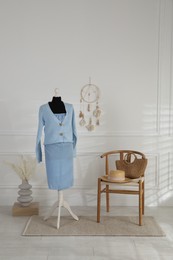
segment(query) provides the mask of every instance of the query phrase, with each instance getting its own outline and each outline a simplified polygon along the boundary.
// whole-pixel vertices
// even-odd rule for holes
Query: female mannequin
[[[73,105],[62,102],[61,97],[57,97],[57,88],[55,91],[56,96],[53,97],[52,101],[47,104],[41,105],[39,112],[39,124],[37,136],[36,149],[36,153],[38,162],[42,161],[41,142],[41,137],[42,129],[44,126],[45,138],[44,140],[45,152],[46,172],[47,174],[48,185],[50,189],[58,190],[58,201],[55,202],[43,220],[47,220],[53,213],[58,206],[58,210],[57,229],[60,225],[60,214],[62,206],[66,208],[75,220],[78,220],[78,217],[71,211],[70,207],[63,197],[63,190],[68,188],[73,185],[73,158],[75,155],[76,140],[77,141],[75,125]]]

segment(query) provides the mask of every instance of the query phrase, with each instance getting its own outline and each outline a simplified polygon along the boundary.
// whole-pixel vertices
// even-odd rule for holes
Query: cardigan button
[[[63,133],[58,134],[62,136],[63,136]]]
[[[61,126],[64,124],[60,123],[58,124]]]

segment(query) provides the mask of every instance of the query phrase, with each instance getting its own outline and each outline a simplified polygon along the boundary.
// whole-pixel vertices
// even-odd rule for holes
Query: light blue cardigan
[[[38,162],[42,162],[42,156],[41,139],[43,127],[44,127],[44,145],[49,144],[68,142],[73,143],[74,152],[74,156],[76,156],[76,150],[77,134],[76,129],[75,118],[74,109],[72,104],[64,103],[66,111],[66,114],[64,118],[62,123],[59,121],[50,108],[48,103],[43,105],[42,105],[39,110],[39,119],[37,135],[36,142],[36,157]]]

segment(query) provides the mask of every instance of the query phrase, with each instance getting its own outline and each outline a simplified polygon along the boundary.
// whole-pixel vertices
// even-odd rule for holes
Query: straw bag
[[[136,178],[140,178],[138,177],[143,176],[147,165],[147,159],[145,158],[137,158],[137,156],[133,153],[127,153],[124,157],[124,159],[123,160],[119,160],[115,161],[116,166],[117,170],[121,170],[125,171],[125,176],[128,178],[132,178],[132,179]],[[134,160],[132,163],[131,160],[132,154],[134,156]]]

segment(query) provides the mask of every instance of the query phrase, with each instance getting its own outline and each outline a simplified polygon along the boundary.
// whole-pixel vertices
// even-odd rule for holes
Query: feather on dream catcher
[[[80,108],[79,119],[80,117],[79,125],[82,127],[87,127],[85,128],[89,131],[91,131],[95,130],[95,126],[99,126],[100,125],[100,121],[101,111],[99,105],[100,92],[99,87],[93,84],[91,84],[91,79],[89,79],[89,84],[84,85],[81,90],[80,95]]]

